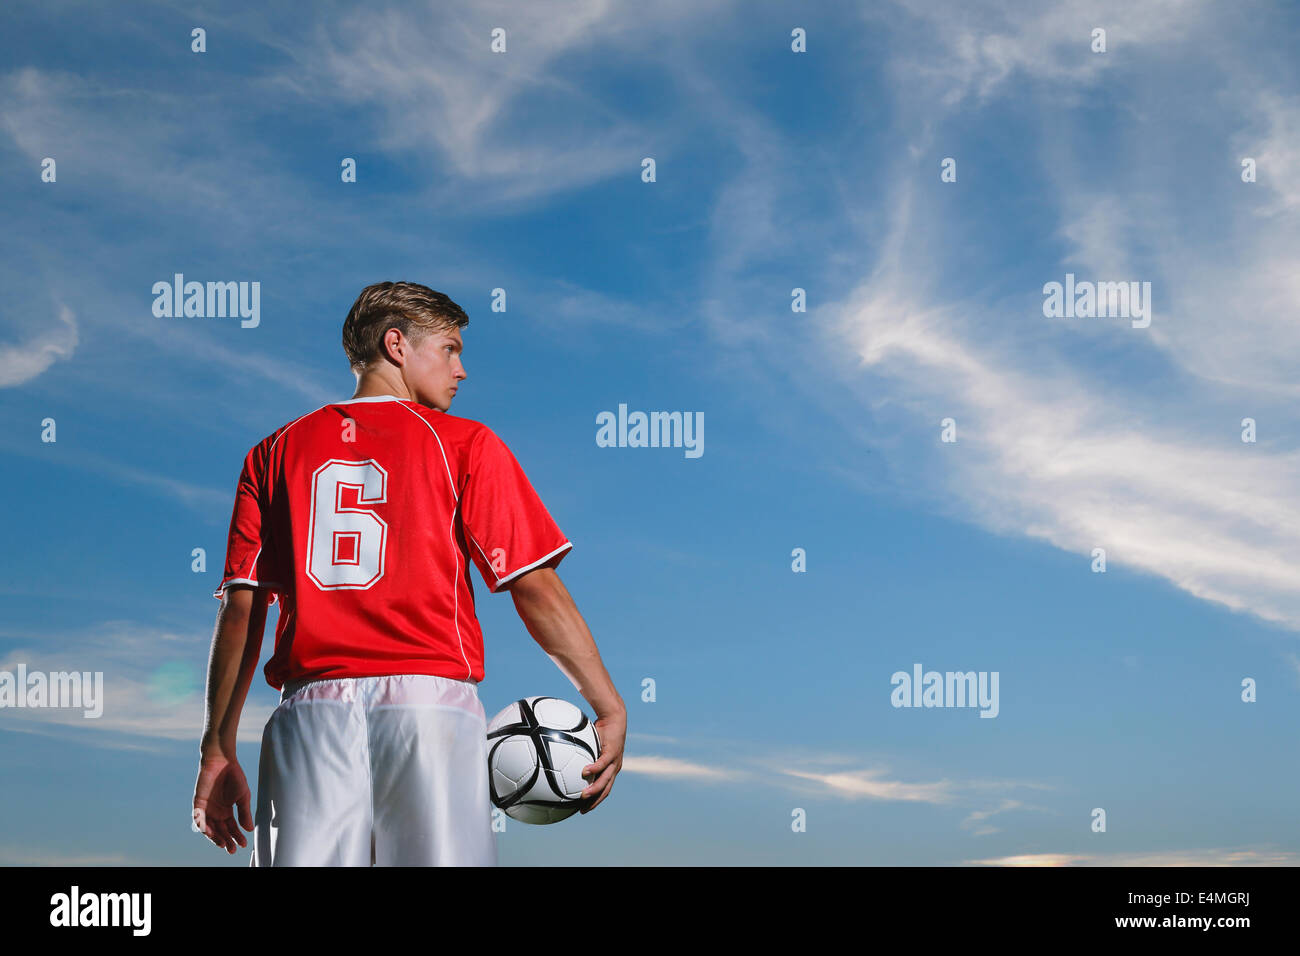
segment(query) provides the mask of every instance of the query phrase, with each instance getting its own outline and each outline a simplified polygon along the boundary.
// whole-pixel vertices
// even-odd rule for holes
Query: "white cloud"
[[[204,693],[210,637],[186,635],[123,621],[107,621],[74,635],[41,635],[38,643],[14,647],[0,656],[0,669],[15,673],[20,661],[32,672],[103,672],[102,716],[90,718],[80,709],[32,708],[6,708],[0,711],[0,730],[74,737],[83,742],[111,749],[157,749],[158,742],[191,741],[196,749],[202,734],[205,709]],[[258,699],[252,689],[239,722],[239,744],[258,744],[274,706]],[[253,682],[263,680],[258,670]]]
[[[644,334],[661,335],[689,324],[690,316],[686,310],[678,311],[659,303],[649,305],[612,296],[580,286],[564,279],[554,279],[538,298],[547,303],[545,312],[537,317],[563,329],[568,333],[577,333],[583,323],[587,323],[618,327]],[[599,342],[593,342],[591,348],[599,348]]]
[[[0,865],[12,866],[66,867],[99,866],[119,867],[124,866],[147,866],[159,864],[128,857],[123,854],[75,854],[8,846],[0,846]]]
[[[878,769],[824,773],[787,769],[787,775],[818,784],[824,794],[849,799],[865,799],[943,804],[952,802],[954,798],[954,786],[947,780],[928,783],[915,783],[886,779],[883,771]]]
[[[282,171],[281,158],[272,159],[257,135],[240,131],[250,120],[242,104],[264,102],[260,94],[234,95],[242,110],[233,116],[227,103],[229,90],[184,94],[168,89],[134,89],[63,71],[25,67],[0,75],[0,130],[35,169],[46,156],[58,162],[58,181],[41,187],[73,196],[93,195],[95,207],[108,216],[137,216],[146,208],[173,222],[186,219],[203,226],[180,254],[173,248],[140,250],[158,230],[146,223],[143,237],[124,235],[120,245],[139,259],[172,263],[153,278],[171,280],[173,271],[184,271],[184,260],[225,243],[242,252],[250,234],[267,235],[264,220],[276,224],[268,240],[287,248],[310,246],[323,256],[331,240],[350,247],[366,244],[369,222],[316,199],[311,182]],[[104,276],[126,268],[113,263],[118,246],[84,245],[79,224],[57,206],[36,209],[51,230],[66,228],[57,243],[43,243],[38,261],[29,263],[30,244],[14,245],[3,268],[8,287],[19,289],[32,284],[32,269],[56,278],[68,298],[80,297],[80,320],[61,304],[52,323],[40,311],[5,316],[5,326],[27,340],[0,348],[0,387],[29,383],[59,358],[69,358],[82,338],[98,346],[111,339],[115,354],[112,375],[150,382],[145,398],[156,397],[158,369],[140,364],[140,355],[157,365],[160,350],[172,361],[224,366],[228,389],[263,389],[266,381],[322,404],[339,396],[289,354],[266,355],[248,332],[233,349],[199,324],[155,319],[151,311],[153,295],[148,281],[131,290]],[[132,393],[136,383],[113,381],[108,386],[117,397]],[[194,407],[210,418],[205,401],[179,403],[180,415]],[[400,231],[387,224],[384,236],[401,243]],[[340,381],[347,383],[346,363],[339,352]],[[256,273],[239,280],[261,281]]]
[[[78,326],[72,309],[59,305],[55,313],[56,323],[39,328],[27,341],[12,345],[0,345],[0,388],[21,385],[35,378],[47,369],[58,359],[65,359],[72,355],[79,342]],[[14,327],[27,328],[29,323],[15,322]]]
[[[0,76],[0,128],[33,164],[52,157],[58,165],[58,181],[47,189],[94,188],[105,203],[115,191],[148,196],[153,202],[210,213],[213,209],[251,229],[252,221],[245,218],[245,206],[284,188],[286,182],[275,174],[273,163],[257,169],[258,142],[243,142],[239,151],[208,152],[192,150],[196,127],[188,121],[195,101],[170,90],[115,87],[71,72],[23,67]],[[215,116],[211,136],[230,135]]]
[[[764,768],[764,773],[754,775],[754,780],[771,785],[785,785],[801,793],[852,801],[865,800],[931,804],[937,806],[977,806],[961,825],[967,829],[969,821],[980,821],[998,813],[1014,810],[1039,811],[1044,809],[1007,796],[998,796],[994,806],[985,809],[979,807],[990,799],[989,794],[1020,790],[1051,790],[1052,786],[1041,782],[987,779],[910,781],[899,779],[889,766],[879,763],[863,768],[861,755],[837,753],[782,753],[752,758],[752,762]]]
[[[1124,395],[1088,387],[1084,378],[1055,364],[1038,367],[1020,355],[980,350],[969,327],[993,320],[975,307],[938,309],[904,299],[884,287],[869,285],[844,305],[842,332],[865,366],[890,385],[895,400],[915,411],[916,428],[937,442],[939,416],[957,420],[957,442],[901,466],[941,475],[934,492],[962,505],[966,513],[996,530],[1019,532],[1085,556],[1102,546],[1110,563],[1158,574],[1191,594],[1300,628],[1300,454],[1241,443],[1231,411],[1226,410],[1217,436],[1212,423],[1197,440],[1174,428],[1141,423],[1141,412]]]
[[[83,449],[62,453],[55,460],[48,454],[41,454],[42,444],[35,440],[26,446],[7,442],[2,448],[6,454],[38,458],[47,463],[54,460],[58,463],[103,476],[122,486],[146,489],[153,493],[165,495],[207,516],[217,514],[222,522],[227,521],[234,502],[235,489],[240,467],[236,465],[228,471],[229,490],[223,490],[205,487],[170,477],[166,474],[133,467]]]
[[[441,159],[435,185],[462,210],[476,204],[517,203],[580,187],[614,176],[636,177],[643,156],[662,157],[673,127],[651,130],[652,121],[602,101],[602,92],[566,61],[597,55],[633,60],[643,51],[651,68],[662,57],[663,45],[720,4],[712,0],[641,5],[598,0],[520,4],[501,0],[487,0],[468,6],[429,3],[428,8],[349,11],[332,23],[323,24],[309,41],[285,47],[296,62],[275,81],[309,100],[361,106],[374,121],[374,145],[386,151]],[[495,28],[505,29],[506,53],[492,53],[490,45]]]
[[[987,823],[988,819],[995,815],[1019,809],[1042,809],[1030,807],[1018,800],[1010,799],[1004,799],[997,807],[984,810],[972,811],[961,823],[961,828],[972,830],[975,837],[1000,832],[1000,828]]]
[[[746,776],[743,771],[698,763],[676,758],[657,755],[637,755],[633,754],[624,756],[621,772],[625,771],[654,777],[684,779],[707,782],[719,782],[737,780]]]
[[[627,740],[643,740],[652,741],[658,743],[678,743],[680,739],[671,736],[633,732],[627,734]]]
[[[1045,89],[1082,92],[1102,76],[1091,54],[1062,56],[1086,46],[1090,25],[1104,25],[1129,74],[1142,77],[1114,122],[1115,156],[1109,164],[1090,150],[1065,100],[1034,112],[1039,126],[1015,151],[1049,187],[1037,200],[1039,240],[1064,245],[1060,264],[1008,291],[1005,278],[970,276],[960,268],[968,254],[953,237],[982,235],[995,225],[966,221],[906,169],[884,203],[866,199],[845,214],[865,219],[868,204],[884,228],[860,283],[815,315],[827,335],[823,361],[850,351],[859,364],[840,368],[841,380],[873,420],[855,430],[891,466],[898,490],[924,498],[935,509],[1000,532],[1034,537],[1083,556],[1105,547],[1109,566],[1157,574],[1189,594],[1293,628],[1300,628],[1300,457],[1294,446],[1300,329],[1293,316],[1300,293],[1300,224],[1277,211],[1291,208],[1300,171],[1300,110],[1249,72],[1249,55],[1207,23],[1204,6],[1103,4],[1081,18],[1076,9],[995,2],[958,5],[908,3],[903,5],[932,30],[934,44],[954,56],[925,59],[911,46],[889,65],[917,82],[900,85],[898,100],[909,108],[901,139],[926,151],[945,134],[944,151],[961,152],[963,141],[940,132],[959,101],[968,113],[1004,96],[1033,101]],[[1066,270],[1105,281],[1151,281],[1155,316],[1150,329],[1132,329],[1127,320],[1048,320],[1041,315],[1041,282],[1061,280]],[[1231,78],[1211,117],[1236,144],[1184,176],[1145,146],[1156,141],[1173,150],[1201,148],[1200,105],[1178,91],[1183,78],[1209,61]],[[931,60],[956,97],[941,107],[928,102],[920,64]],[[1239,155],[1265,156],[1271,185],[1240,183]],[[957,420],[958,443],[938,445],[939,420]],[[1239,441],[1243,418],[1257,420],[1258,443]]]
[[[1050,789],[1049,785],[1031,782],[979,780],[955,781],[945,779],[924,782],[897,780],[885,766],[851,769],[826,769],[851,767],[862,762],[858,755],[835,753],[768,754],[744,759],[733,753],[740,742],[713,741],[716,750],[725,753],[732,750],[731,758],[707,762],[657,755],[626,754],[622,770],[654,777],[710,783],[731,783],[754,787],[784,787],[805,795],[854,801],[866,800],[962,806],[985,799],[975,794],[1016,789]],[[963,830],[992,816],[1014,810],[1043,811],[1041,807],[1003,796],[992,808],[973,810],[961,824]],[[737,766],[736,761],[742,759],[753,767]]]
[[[1248,102],[1255,104],[1254,115],[1263,131],[1260,135],[1244,131],[1235,142],[1241,158],[1249,157],[1256,160],[1257,186],[1273,197],[1261,207],[1260,212],[1265,215],[1280,215],[1290,213],[1300,207],[1300,106],[1291,98],[1270,90],[1253,90]]]
[[[920,98],[954,107],[970,96],[981,103],[1002,92],[1013,80],[1026,78],[1055,84],[1055,91],[1072,91],[1095,80],[1136,49],[1175,43],[1200,23],[1204,0],[1154,0],[1136,5],[1123,0],[1096,0],[1087,4],[1025,2],[1021,0],[895,0],[894,7],[912,16],[913,24],[897,24],[893,11],[867,7],[863,13],[870,21],[884,20],[910,40],[897,45],[908,52],[892,59],[887,66],[898,75],[901,87]],[[1107,53],[1096,53],[1091,50],[1093,28],[1107,30]]]

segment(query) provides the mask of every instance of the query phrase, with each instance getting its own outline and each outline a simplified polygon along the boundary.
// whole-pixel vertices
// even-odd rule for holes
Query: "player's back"
[[[533,566],[558,562],[572,546],[551,518],[511,452],[487,426],[387,395],[333,402],[277,429],[248,453],[237,493],[222,589],[234,580],[255,583],[277,592],[281,606],[274,654],[266,669],[267,681],[278,688],[285,680],[419,673],[477,681],[483,678],[483,645],[468,568],[473,561],[493,591]]]

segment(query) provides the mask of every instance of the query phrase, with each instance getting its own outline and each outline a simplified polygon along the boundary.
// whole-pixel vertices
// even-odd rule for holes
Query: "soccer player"
[[[248,452],[238,481],[208,674],[206,715],[194,801],[194,826],[230,854],[248,843],[240,828],[255,832],[251,865],[495,865],[496,857],[488,783],[486,715],[476,691],[485,671],[483,644],[469,568],[474,563],[491,593],[508,590],[526,629],[592,706],[603,752],[585,768],[584,814],[605,800],[622,765],[627,713],[584,621],[555,569],[572,546],[550,516],[510,450],[487,425],[446,414],[465,372],[460,360],[465,313],[446,296],[419,284],[383,282],[363,289],[343,324],[343,346],[358,380],[354,396],[317,409],[277,429]],[[234,750],[239,718],[259,658],[268,605],[280,601],[274,652],[263,673],[282,698],[263,730],[255,823],[250,813],[249,787]]]

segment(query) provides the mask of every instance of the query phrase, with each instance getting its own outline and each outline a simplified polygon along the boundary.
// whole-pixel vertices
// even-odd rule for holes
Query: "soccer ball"
[[[600,752],[599,736],[594,725],[579,708],[564,700],[545,696],[531,696],[512,703],[498,713],[487,726],[490,791],[492,803],[514,819],[531,824],[551,824],[567,818],[581,808],[581,792],[589,782],[581,776],[583,768],[596,760]]]

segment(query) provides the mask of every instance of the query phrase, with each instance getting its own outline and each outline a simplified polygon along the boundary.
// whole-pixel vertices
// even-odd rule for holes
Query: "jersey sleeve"
[[[279,592],[284,589],[276,579],[277,566],[274,544],[271,538],[272,525],[268,511],[269,499],[266,487],[266,470],[267,450],[265,441],[251,449],[245,459],[238,482],[228,536],[223,578],[213,593],[214,598],[222,598],[229,584],[248,584]]]
[[[468,549],[490,591],[494,594],[524,573],[549,562],[556,566],[573,546],[557,526],[512,453],[497,435],[486,427],[473,439],[468,456],[468,474],[460,502],[464,527],[469,538]]]

